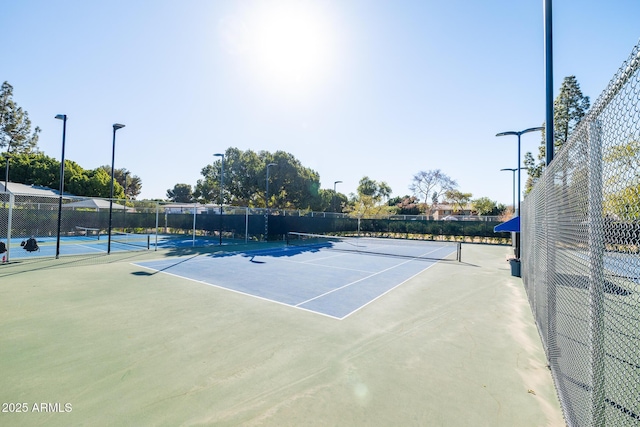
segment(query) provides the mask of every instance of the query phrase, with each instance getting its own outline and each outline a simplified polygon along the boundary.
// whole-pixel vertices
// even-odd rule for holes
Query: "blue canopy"
[[[520,220],[519,216],[518,216],[509,220],[494,227],[494,232],[520,232]]]

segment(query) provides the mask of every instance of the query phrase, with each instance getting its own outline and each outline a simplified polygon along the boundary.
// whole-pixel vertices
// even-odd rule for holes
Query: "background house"
[[[446,217],[452,217],[456,219],[466,219],[462,217],[472,217],[472,210],[470,205],[465,206],[461,211],[458,206],[456,206],[449,204],[439,204],[432,208],[432,215],[434,220],[452,219]]]

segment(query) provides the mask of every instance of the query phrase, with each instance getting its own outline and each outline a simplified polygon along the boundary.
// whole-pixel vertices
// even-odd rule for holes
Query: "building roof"
[[[68,203],[64,204],[62,208],[80,208],[103,209],[109,209],[110,205],[109,200],[93,198],[91,199],[87,199],[76,202]],[[114,202],[113,205],[113,209],[125,209],[125,206]],[[127,208],[127,212],[132,209]]]
[[[21,184],[21,183],[8,182],[6,187],[6,191],[15,194],[25,195],[40,196],[59,196],[59,191],[47,187],[41,186]],[[5,186],[4,181],[0,181],[0,192],[5,192]]]

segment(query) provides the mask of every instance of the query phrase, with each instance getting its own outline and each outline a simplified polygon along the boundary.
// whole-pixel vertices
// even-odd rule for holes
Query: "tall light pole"
[[[66,128],[67,114],[57,114],[55,118],[63,121],[62,146],[62,150],[60,170],[59,202],[58,207],[57,233],[56,248],[56,259],[58,259],[60,254],[60,243],[61,225],[62,207],[64,187],[65,163],[65,150]]]
[[[265,215],[265,241],[268,241],[268,233],[269,211],[269,167],[273,166],[277,166],[277,164],[275,163],[269,163],[266,167],[266,187],[265,204],[266,208]]]
[[[499,171],[512,171],[513,179],[512,192],[513,200],[513,204],[512,204],[514,211],[514,217],[515,215],[515,199],[516,195],[515,190],[515,172],[519,169],[515,168],[504,168]]]
[[[335,203],[336,193],[336,186],[338,183],[342,183],[343,182],[339,180],[334,182],[334,191],[332,199],[332,209],[335,213],[336,211]]]
[[[531,132],[544,130],[544,127],[534,127],[519,131],[509,131],[496,134],[496,137],[513,135],[517,136],[518,142],[518,146],[517,169],[518,173],[517,212],[516,216],[520,216],[521,212],[521,144],[521,135]],[[518,260],[520,257],[520,233],[516,233],[516,244],[515,255]]]
[[[544,39],[545,71],[545,105],[545,118],[546,116],[545,124],[546,128],[545,132],[546,162],[546,166],[550,165],[554,157],[554,110],[553,87],[553,52],[552,9],[552,0],[543,0],[544,18],[544,30],[545,34]]]
[[[222,229],[223,221],[222,223],[223,205],[223,196],[224,174],[224,153],[217,153],[213,155],[221,158],[221,166],[220,189],[220,217],[219,221],[220,225],[219,236],[219,245],[222,245]]]
[[[114,173],[115,151],[116,131],[122,128],[126,125],[115,123],[117,124],[113,124],[113,139],[112,150],[111,173],[110,200],[109,211],[108,241],[108,248],[107,253],[110,254],[111,246],[112,222],[113,203],[114,191],[114,184],[115,178]]]

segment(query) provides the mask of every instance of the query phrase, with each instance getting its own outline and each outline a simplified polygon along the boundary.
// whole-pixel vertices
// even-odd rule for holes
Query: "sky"
[[[439,169],[458,183],[458,190],[511,206],[513,195],[513,174],[499,169],[517,167],[517,137],[495,137],[496,133],[541,126],[545,119],[544,21],[542,0],[397,0],[216,0],[165,0],[55,1],[21,0],[0,3],[0,81],[8,81],[14,88],[14,101],[28,112],[33,125],[42,128],[38,148],[51,157],[61,159],[62,122],[53,118],[58,114],[68,115],[65,157],[88,169],[111,164],[113,123],[126,124],[116,135],[115,168],[126,168],[142,180],[140,199],[166,199],[166,191],[181,182],[195,186],[203,168],[229,147],[257,151],[286,151],[320,175],[322,189],[335,189],[347,195],[354,193],[362,176],[388,183],[395,196],[409,195],[412,178],[418,172]],[[553,4],[553,66],[554,98],[565,76],[575,75],[584,95],[590,96],[593,104],[640,39],[640,3],[636,0],[556,0]],[[522,152],[536,153],[542,137],[536,132],[522,135]]]

